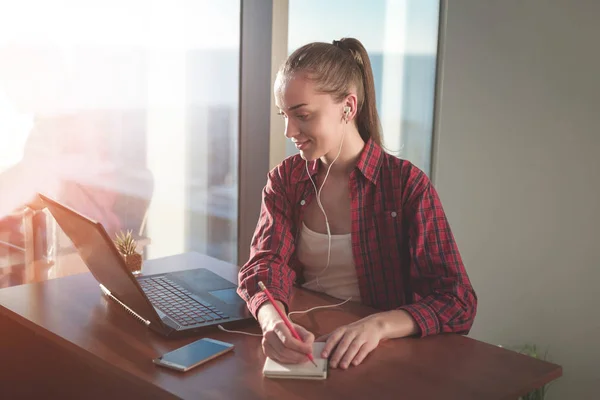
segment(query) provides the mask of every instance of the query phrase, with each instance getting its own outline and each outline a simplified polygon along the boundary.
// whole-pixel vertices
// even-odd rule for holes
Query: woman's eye
[[[301,120],[305,120],[308,116],[309,115],[297,115],[297,118]]]

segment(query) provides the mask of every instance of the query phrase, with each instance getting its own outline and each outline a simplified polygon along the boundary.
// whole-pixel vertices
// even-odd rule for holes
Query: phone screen
[[[233,348],[233,344],[223,342],[212,339],[204,338],[165,354],[156,361],[161,364],[179,369],[187,370],[192,367],[217,356],[230,350]]]

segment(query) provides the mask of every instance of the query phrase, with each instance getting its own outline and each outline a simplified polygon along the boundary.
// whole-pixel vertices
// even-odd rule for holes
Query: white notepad
[[[300,364],[282,364],[267,357],[263,369],[263,375],[269,378],[292,379],[327,379],[328,360],[321,357],[321,352],[325,345],[325,342],[315,342],[313,345],[313,356],[317,367],[309,360]]]

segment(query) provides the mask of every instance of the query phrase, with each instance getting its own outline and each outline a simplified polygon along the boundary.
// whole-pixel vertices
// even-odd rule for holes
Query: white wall
[[[597,399],[600,380],[600,251],[600,88],[600,0],[447,0],[445,10],[439,112],[434,153],[434,180],[451,223],[468,271],[479,297],[479,310],[471,336],[493,344],[516,345],[529,342],[548,349],[551,360],[563,366],[565,375],[550,388],[549,399]]]

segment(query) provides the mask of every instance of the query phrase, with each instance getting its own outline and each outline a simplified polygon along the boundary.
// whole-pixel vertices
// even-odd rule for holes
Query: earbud
[[[346,121],[347,122],[348,122],[350,111],[351,110],[349,106],[345,106],[344,109],[344,117]]]

